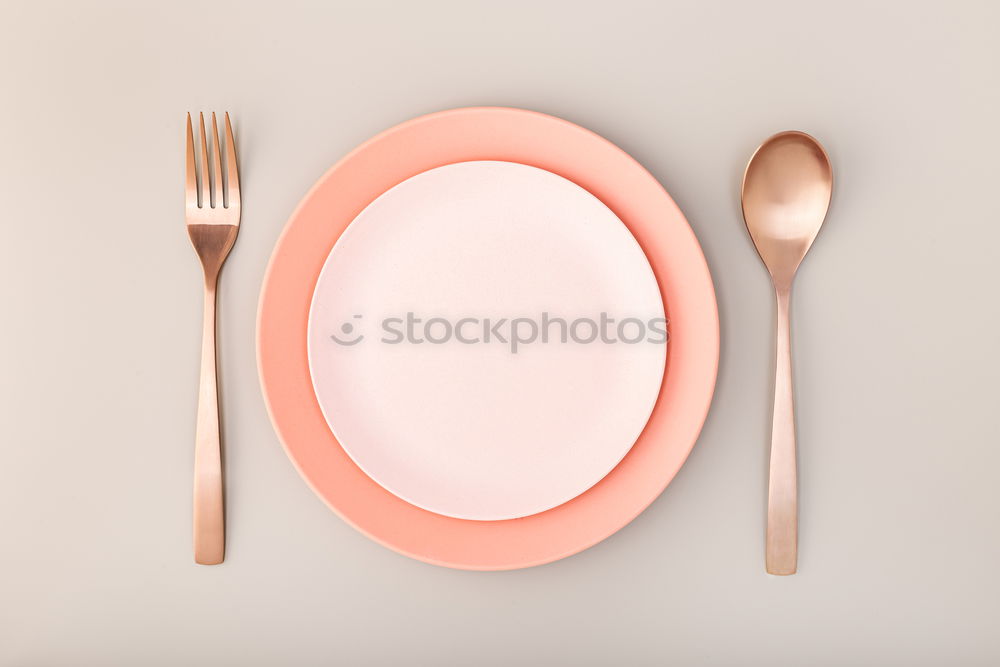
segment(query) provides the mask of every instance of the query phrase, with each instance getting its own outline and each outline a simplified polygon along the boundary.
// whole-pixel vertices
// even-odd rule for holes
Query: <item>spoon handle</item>
[[[790,575],[796,573],[797,563],[797,478],[789,319],[790,285],[776,287],[777,306],[776,371],[769,473],[768,509],[766,543],[766,571],[775,575]]]

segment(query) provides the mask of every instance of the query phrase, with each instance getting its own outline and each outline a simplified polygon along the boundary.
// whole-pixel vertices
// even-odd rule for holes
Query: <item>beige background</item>
[[[2,424],[0,472],[0,665],[985,665],[999,662],[1000,533],[997,246],[1000,13],[995,3],[609,2],[362,3],[2,2],[0,127]],[[691,220],[715,276],[722,318],[723,352],[717,395],[698,447],[667,492],[628,528],[582,555],[531,570],[489,574],[451,571],[408,560],[365,539],[334,516],[301,481],[273,436],[258,387],[254,351],[255,308],[265,263],[287,216],[310,185],[347,150],[388,126],[425,112],[480,103],[526,107],[568,118],[606,136],[633,154],[665,184]],[[768,578],[761,563],[773,312],[769,282],[742,227],[737,187],[747,156],[766,135],[788,127],[814,132],[830,149],[838,180],[830,218],[800,274],[794,306],[802,498],[800,575]],[[240,239],[224,273],[221,334],[228,444],[229,555],[223,567],[195,567],[190,554],[190,478],[200,310],[200,271],[182,224],[182,121],[187,109],[228,109],[235,114],[244,175],[245,211]]]

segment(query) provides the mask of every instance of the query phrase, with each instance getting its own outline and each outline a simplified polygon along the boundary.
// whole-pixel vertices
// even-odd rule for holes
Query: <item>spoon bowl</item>
[[[790,131],[777,134],[765,141],[752,156],[745,172],[742,189],[742,202],[744,218],[751,237],[766,267],[776,282],[789,283],[820,229],[826,216],[832,193],[832,168],[825,150],[814,138],[802,132]]]

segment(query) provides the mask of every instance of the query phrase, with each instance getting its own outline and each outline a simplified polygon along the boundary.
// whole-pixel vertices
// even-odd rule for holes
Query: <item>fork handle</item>
[[[776,359],[776,371],[770,458],[766,548],[766,571],[775,575],[790,575],[795,573],[797,568],[797,485],[796,454],[789,319],[790,285],[776,287],[777,307]]]
[[[195,449],[193,507],[193,544],[196,563],[209,565],[221,563],[224,558],[225,529],[224,524],[223,485],[219,420],[216,349],[216,303],[217,275],[206,275],[205,285],[203,335]]]

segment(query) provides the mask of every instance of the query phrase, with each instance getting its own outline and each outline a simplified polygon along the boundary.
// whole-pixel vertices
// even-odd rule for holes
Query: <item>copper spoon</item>
[[[766,547],[766,571],[775,575],[793,575],[797,568],[797,473],[790,344],[789,309],[791,286],[797,269],[813,242],[826,216],[832,193],[832,168],[825,150],[814,138],[801,132],[787,131],[772,136],[759,147],[748,163],[742,185],[742,205],[744,218],[751,237],[763,262],[771,276],[777,298],[776,372],[770,459]]]

